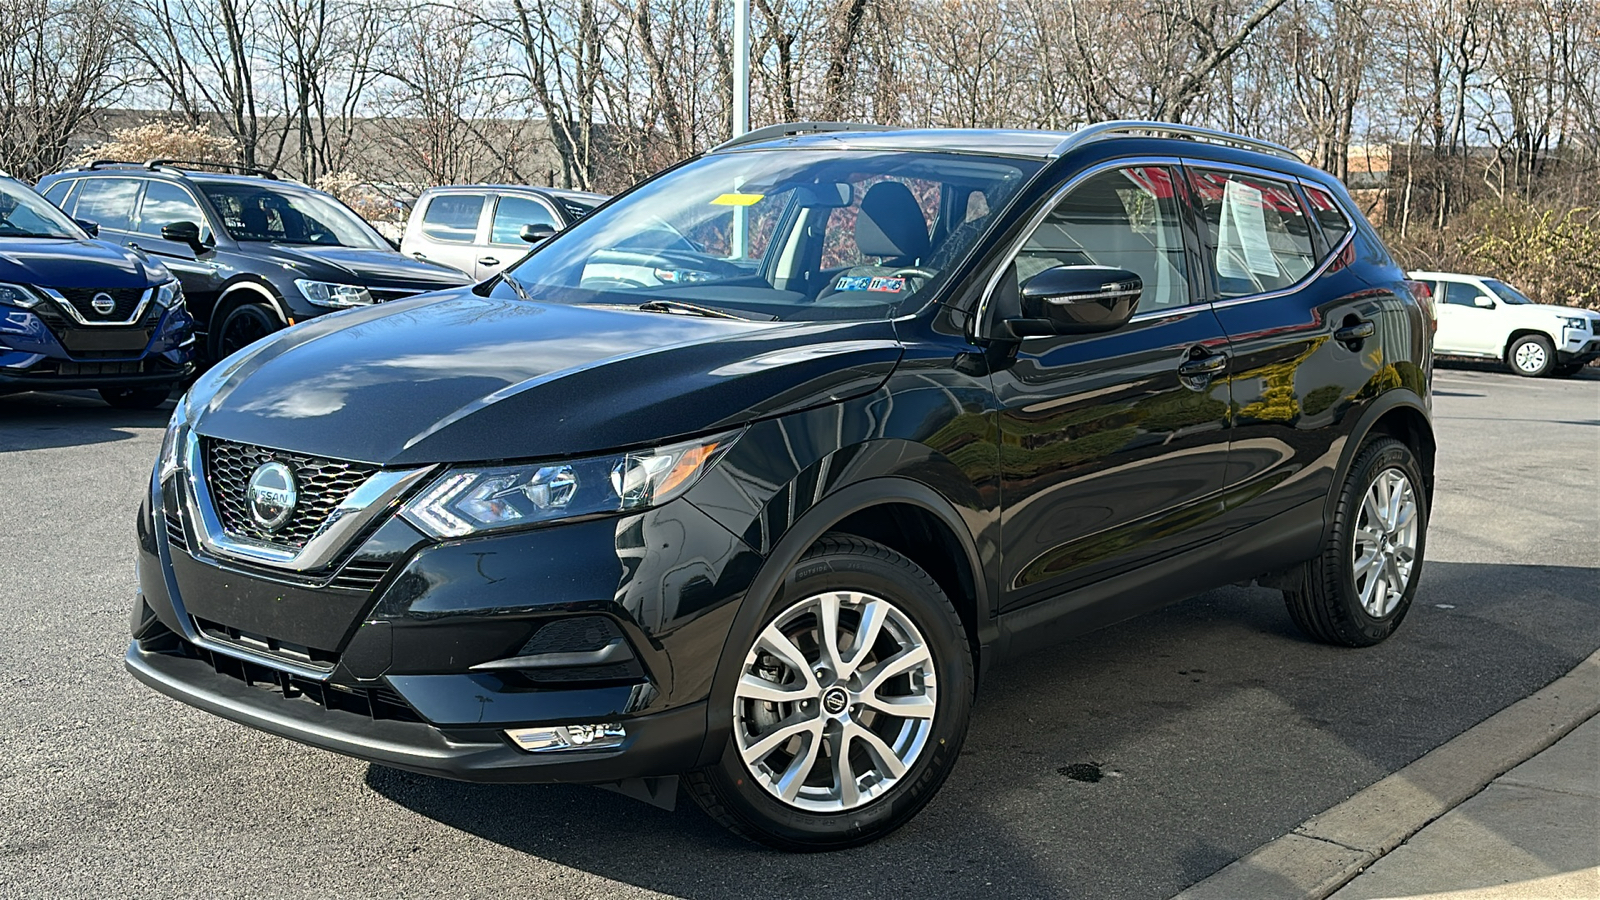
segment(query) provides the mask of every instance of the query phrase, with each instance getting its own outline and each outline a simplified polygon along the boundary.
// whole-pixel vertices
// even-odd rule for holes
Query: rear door
[[[424,199],[417,232],[406,237],[405,252],[418,259],[440,263],[457,269],[469,275],[475,275],[478,258],[486,241],[484,233],[492,195],[482,191],[451,191],[434,194]]]
[[[1318,503],[1312,522],[1321,522],[1321,506],[1331,488],[1342,438],[1381,379],[1401,376],[1387,371],[1383,333],[1394,314],[1405,315],[1396,296],[1359,279],[1352,263],[1360,250],[1353,224],[1326,189],[1313,188],[1331,209],[1318,211],[1327,224],[1316,225],[1297,178],[1269,171],[1186,160],[1199,214],[1206,266],[1216,299],[1214,306],[1234,351],[1230,374],[1234,415],[1227,479],[1230,528],[1241,529],[1292,510],[1309,513],[1301,504]],[[1347,342],[1339,339],[1359,332],[1368,336]]]
[[[1221,325],[1193,281],[1182,186],[1174,166],[1115,163],[1079,178],[1031,233],[1001,279],[996,292],[1018,292],[1030,277],[1056,265],[1106,265],[1140,274],[1145,287],[1131,322],[1110,333],[1025,338],[1013,363],[993,373],[1001,443],[1003,568],[1007,609],[1024,606],[1139,566],[1204,541],[1218,513],[1228,447],[1227,343]],[[1009,309],[1010,299],[1001,296],[992,305]]]

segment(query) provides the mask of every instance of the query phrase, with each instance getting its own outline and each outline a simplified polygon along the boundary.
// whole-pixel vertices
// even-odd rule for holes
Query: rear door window
[[[561,226],[554,214],[545,204],[531,197],[512,195],[501,195],[496,206],[491,232],[491,243],[501,245],[522,245],[521,230],[526,225],[544,225],[559,230]]]
[[[1199,218],[1212,262],[1217,294],[1222,298],[1241,297],[1281,290],[1292,286],[1310,273],[1317,260],[1312,246],[1309,219],[1291,183],[1240,173],[1199,169],[1191,171],[1191,182],[1199,209]]]
[[[131,231],[135,209],[139,198],[141,179],[117,178],[89,178],[84,180],[78,191],[73,214],[75,218],[93,221],[103,230]]]
[[[431,199],[424,213],[421,229],[426,236],[437,241],[460,243],[474,243],[486,199],[485,194],[442,194]]]
[[[59,208],[66,210],[65,200],[75,180],[68,179],[54,183],[42,194]]]
[[[1352,231],[1351,223],[1332,195],[1317,187],[1306,186],[1306,193],[1330,251],[1338,247]]]

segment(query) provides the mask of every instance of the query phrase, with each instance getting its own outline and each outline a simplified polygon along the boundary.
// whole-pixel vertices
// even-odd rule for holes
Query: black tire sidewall
[[[1410,448],[1396,440],[1385,438],[1374,442],[1361,456],[1346,483],[1345,494],[1341,501],[1349,511],[1337,532],[1334,550],[1338,555],[1339,576],[1338,581],[1342,602],[1340,611],[1355,631],[1356,644],[1370,645],[1381,642],[1397,629],[1410,607],[1421,579],[1429,521],[1429,502],[1420,466]],[[1419,521],[1413,568],[1405,590],[1395,608],[1383,617],[1373,617],[1362,606],[1354,578],[1353,544],[1362,501],[1379,474],[1392,468],[1398,468],[1408,480],[1417,499]]]
[[[866,555],[846,552],[827,552],[803,559],[761,617],[761,629],[796,602],[829,590],[856,590],[888,600],[913,620],[933,655],[938,688],[933,730],[923,751],[904,778],[888,794],[856,809],[834,814],[809,813],[780,803],[750,777],[731,734],[719,761],[706,772],[718,796],[752,838],[790,851],[839,849],[864,843],[895,829],[916,814],[940,788],[960,752],[970,714],[973,684],[970,653],[962,627],[947,599],[924,573],[921,578],[892,562]]]
[[[1506,362],[1513,372],[1524,377],[1540,377],[1550,374],[1556,365],[1554,346],[1549,339],[1541,335],[1526,335],[1512,342],[1506,356]],[[1532,372],[1524,370],[1516,363],[1517,350],[1526,343],[1533,343],[1542,347],[1545,352],[1545,364],[1540,370]]]
[[[258,318],[266,327],[266,334],[270,334],[282,327],[272,312],[261,303],[253,302],[246,302],[235,307],[225,316],[217,333],[214,355],[218,360],[222,359],[246,345],[229,349],[225,345],[229,338],[229,332],[237,321],[244,317]]]

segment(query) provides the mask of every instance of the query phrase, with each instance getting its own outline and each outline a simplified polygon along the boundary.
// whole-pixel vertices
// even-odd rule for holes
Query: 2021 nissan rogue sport
[[[888,129],[813,123],[761,129],[647,180],[483,285],[324,316],[245,347],[197,381],[173,415],[138,521],[139,585],[126,664],[138,679],[180,700],[268,732],[393,767],[472,781],[605,783],[670,804],[679,785],[736,832],[781,848],[815,850],[867,842],[907,822],[939,787],[959,758],[979,675],[996,660],[1252,576],[1284,590],[1290,615],[1313,640],[1360,647],[1384,640],[1404,618],[1420,579],[1435,458],[1429,404],[1431,315],[1335,179],[1274,146],[1232,135],[1153,123],[1105,123],[1069,133]],[[613,276],[642,267],[659,276],[646,285]]]

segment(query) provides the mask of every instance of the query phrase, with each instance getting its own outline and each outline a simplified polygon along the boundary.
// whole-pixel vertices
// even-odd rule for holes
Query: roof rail
[[[839,132],[887,131],[895,129],[890,126],[866,123],[834,122],[820,122],[805,122],[783,123],[759,128],[728,140],[714,147],[710,152],[717,152],[748,144],[799,134]]]
[[[161,158],[156,158],[145,162],[144,167],[148,169],[169,168],[181,170],[188,169],[211,169],[258,176],[273,180],[280,180],[278,175],[272,170],[260,167],[215,162]]]
[[[142,166],[138,163],[128,161],[104,159],[98,159],[90,162],[86,165],[79,167],[82,169],[95,170],[109,168],[138,168]]]
[[[1142,133],[1149,136],[1179,138],[1232,146],[1303,162],[1301,157],[1288,148],[1278,144],[1219,130],[1173,123],[1133,120],[1116,120],[1086,126],[1071,133],[1053,151],[1052,156],[1059,157],[1080,146],[1099,140]]]

